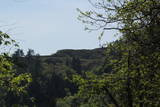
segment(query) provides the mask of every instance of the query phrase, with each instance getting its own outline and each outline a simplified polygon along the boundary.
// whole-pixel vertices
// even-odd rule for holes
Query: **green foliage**
[[[26,73],[26,72],[30,73],[32,77],[32,82],[30,83],[30,87],[25,91],[29,92],[28,95],[23,97],[23,99],[28,99],[26,103],[25,100],[23,103],[29,106],[33,106],[34,105],[38,107],[42,107],[47,106],[51,107],[54,106],[72,106],[74,107],[79,105],[83,105],[84,100],[73,94],[77,93],[78,89],[78,88],[77,84],[73,82],[73,75],[80,75],[84,76],[84,72],[91,72],[88,70],[98,67],[103,64],[104,50],[105,49],[84,50],[63,50],[53,55],[49,56],[38,56],[34,54],[28,54],[30,53],[34,53],[34,51],[29,50],[26,55],[23,54],[23,50],[18,49],[14,54],[13,53],[12,59],[14,63],[14,68],[16,69],[16,73],[20,74],[22,73]],[[28,98],[31,98],[35,101],[31,102]],[[91,57],[87,56],[91,55]]]
[[[1,52],[4,53],[0,55],[0,105],[3,107],[8,107],[8,106],[12,107],[13,106],[9,104],[11,103],[7,101],[8,97],[9,97],[8,95],[12,93],[13,94],[16,96],[22,96],[25,92],[26,94],[26,88],[30,85],[28,84],[32,81],[31,76],[31,75],[27,73],[23,74],[17,75],[14,69],[13,68],[13,64],[10,59],[8,55],[6,54],[8,53]],[[7,34],[0,32],[0,46],[3,47],[7,47],[8,45],[12,45],[13,41],[14,43],[15,41],[11,39],[10,38]]]
[[[25,73],[30,73],[33,78],[31,85],[27,90],[30,94],[20,97],[21,101],[7,105],[22,106],[24,105],[42,107],[46,106],[51,107],[55,106],[60,107],[126,107],[160,107],[160,75],[159,71],[160,65],[160,48],[159,50],[160,42],[160,11],[160,0],[89,0],[89,1],[95,9],[84,12],[79,9],[80,14],[79,18],[83,23],[87,25],[86,30],[92,31],[93,30],[103,30],[99,38],[100,40],[105,34],[104,30],[118,30],[121,35],[120,39],[107,45],[107,48],[88,50],[62,50],[51,56],[36,56],[33,50],[28,51],[27,55],[24,55],[22,51],[18,50],[13,56],[14,66],[3,54],[1,57],[0,71],[2,71],[0,77],[0,85],[2,86],[1,90],[0,97],[6,99],[6,96],[13,95],[10,97],[14,97],[13,93],[20,96],[28,86],[27,83],[31,82],[30,75]],[[0,44],[5,46],[10,44],[8,40],[9,38],[6,34],[2,33],[1,38],[6,40],[6,42],[1,40]],[[23,100],[31,97],[34,101],[29,104]],[[0,100],[1,104],[5,105],[7,100]],[[105,49],[107,53],[103,53]]]
[[[85,102],[81,102],[81,105],[86,104],[84,105],[88,104],[88,106],[93,107],[104,107],[106,105],[106,101],[108,100],[104,100],[108,98],[106,95],[104,90],[103,89],[105,85],[106,82],[104,81],[106,81],[105,78],[101,77],[103,76],[98,76],[90,72],[88,72],[87,74],[86,72],[86,76],[87,77],[83,78],[80,76],[76,75],[72,78],[74,78],[73,81],[79,86],[79,90],[77,94],[77,95],[82,101],[86,101]]]
[[[159,92],[160,90],[159,67],[160,63],[159,56],[160,55],[159,51],[160,29],[159,31],[160,25],[160,19],[159,15],[160,7],[159,9],[160,4],[160,0],[107,0],[109,1],[103,0],[99,1],[95,0],[90,0],[90,2],[96,10],[91,11],[83,12],[79,9],[80,15],[79,19],[90,27],[86,30],[96,30],[100,29],[105,30],[118,30],[122,35],[121,39],[108,45],[106,55],[108,56],[103,70],[107,70],[108,66],[112,72],[106,77],[107,82],[107,86],[106,86],[108,90],[104,90],[106,91],[111,90],[111,93],[107,93],[110,97],[113,104],[118,107],[120,106],[125,107],[156,107],[160,106],[159,100],[160,96]],[[83,88],[87,89],[85,86],[79,90],[84,90]],[[91,83],[85,82],[84,84],[87,85]],[[97,84],[97,86],[95,89],[100,89]],[[91,85],[93,88],[96,83]],[[86,92],[83,91],[82,94]],[[103,92],[102,90],[98,92]]]

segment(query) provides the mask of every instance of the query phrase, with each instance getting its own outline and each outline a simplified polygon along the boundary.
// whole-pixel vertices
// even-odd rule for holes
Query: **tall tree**
[[[112,92],[114,99],[118,100],[120,106],[127,107],[139,106],[140,107],[148,107],[152,106],[155,107],[160,106],[159,100],[160,92],[159,94],[160,88],[160,76],[159,72],[160,62],[159,58],[160,52],[159,53],[160,39],[160,29],[159,31],[160,25],[160,0],[99,0],[88,0],[96,10],[83,12],[78,9],[80,13],[79,19],[86,24],[90,26],[85,29],[88,30],[97,30],[102,29],[103,31],[108,30],[118,30],[122,35],[121,43],[117,44],[110,44],[110,48],[108,51],[108,55],[114,47],[115,53],[119,54],[119,59],[111,58],[110,62],[113,67],[111,71],[115,72],[105,79],[112,78],[106,87],[108,87],[108,90],[112,90]]]
[[[19,104],[18,103],[20,100],[16,102],[8,102],[12,100],[10,100],[9,100],[11,96],[9,96],[11,93],[17,96],[22,96],[24,92],[25,94],[25,89],[28,87],[31,80],[30,74],[24,73],[26,74],[19,74],[21,75],[16,74],[14,69],[13,68],[13,64],[11,60],[10,61],[10,57],[7,52],[2,52],[0,55],[0,105],[3,107],[10,107],[15,105],[18,106],[22,106]],[[14,40],[12,40],[8,34],[1,32],[0,33],[0,47],[6,48],[7,46],[12,45],[16,45]],[[13,100],[15,99],[11,99]]]

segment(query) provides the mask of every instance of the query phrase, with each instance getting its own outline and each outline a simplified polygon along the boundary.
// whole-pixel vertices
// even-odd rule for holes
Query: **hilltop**
[[[69,63],[71,62],[73,58],[78,58],[80,61],[82,68],[82,70],[89,70],[94,69],[94,68],[103,64],[105,57],[105,48],[97,48],[95,49],[90,50],[86,49],[76,50],[70,49],[60,50],[58,51],[54,54],[46,56],[40,56],[40,60],[41,59],[43,63],[48,64],[53,64],[60,67],[61,66],[63,66],[67,64],[65,63]]]

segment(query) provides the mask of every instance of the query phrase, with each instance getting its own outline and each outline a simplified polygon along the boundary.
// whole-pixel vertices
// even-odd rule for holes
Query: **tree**
[[[24,57],[24,53],[22,49],[17,49],[12,56],[13,57]]]
[[[34,50],[30,49],[28,49],[26,57],[31,57],[35,55],[35,54]]]
[[[18,75],[16,74],[14,69],[13,68],[13,63],[12,63],[8,54],[9,53],[3,52],[0,55],[0,105],[3,107],[10,107],[14,105],[20,106],[21,105],[16,103],[18,103],[18,101],[15,103],[14,104],[10,102],[8,102],[9,96],[10,93],[14,94],[16,96],[21,96],[25,93],[26,93],[25,89],[28,87],[30,82],[31,82],[31,78],[30,74],[25,73],[23,74]],[[5,33],[1,32],[0,33],[0,47],[6,48],[6,47],[10,45],[14,45],[16,46],[18,45],[14,43],[16,42],[10,38],[10,36]]]
[[[109,45],[110,49],[108,50],[107,55],[114,51],[117,54],[119,54],[118,59],[111,56],[111,60],[109,61],[112,66],[112,72],[114,72],[105,78],[111,81],[107,84],[107,90],[112,90],[112,94],[114,98],[118,101],[120,106],[127,107],[132,107],[136,106],[143,107],[148,107],[152,106],[155,107],[160,106],[159,99],[160,94],[158,93],[160,90],[160,85],[159,83],[160,79],[159,68],[160,62],[159,58],[160,52],[159,53],[160,39],[160,29],[159,31],[160,25],[160,0],[99,0],[88,0],[96,10],[84,12],[78,9],[80,13],[79,19],[86,24],[90,26],[85,29],[88,30],[97,30],[102,29],[103,31],[108,30],[118,30],[122,35],[120,40],[121,42],[117,44],[113,43]],[[113,101],[112,103],[116,105]]]
[[[82,72],[80,71],[82,71],[80,59],[78,57],[74,57],[72,58],[71,67],[76,71],[77,71],[78,74],[82,74]]]

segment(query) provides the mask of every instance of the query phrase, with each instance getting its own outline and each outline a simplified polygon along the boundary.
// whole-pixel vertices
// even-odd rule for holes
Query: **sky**
[[[33,49],[37,53],[41,54],[42,55],[49,55],[54,53],[58,50],[65,49],[91,49],[98,48],[100,43],[102,44],[106,42],[110,42],[116,39],[118,37],[114,37],[114,31],[106,32],[101,42],[99,42],[98,37],[100,35],[100,31],[88,32],[84,30],[84,26],[77,18],[79,14],[76,9],[79,8],[83,10],[87,10],[91,8],[91,6],[88,2],[87,0],[2,0],[0,5],[0,11],[1,15],[0,20],[0,30],[7,33],[14,39],[19,43],[21,50],[22,48],[25,52],[29,49]]]

